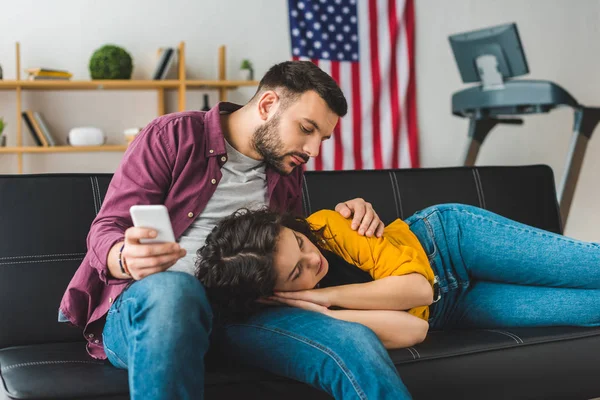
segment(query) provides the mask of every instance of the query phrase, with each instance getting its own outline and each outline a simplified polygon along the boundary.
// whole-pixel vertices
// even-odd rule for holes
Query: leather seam
[[[408,348],[411,349],[417,354],[417,358],[421,359],[419,358],[421,358],[420,354],[417,350],[416,348],[411,346],[411,347]]]
[[[0,263],[0,265],[24,264],[30,263],[49,262],[70,261],[80,261],[84,259],[82,258],[66,258],[68,259],[63,259],[43,260],[34,260],[24,261],[4,262]]]
[[[98,213],[98,209],[97,200],[96,196],[94,183],[93,178],[94,177],[90,176],[90,180],[92,191],[92,195],[94,203],[94,209],[97,216]]]
[[[497,333],[510,338],[514,340],[517,344],[521,344],[521,342],[515,337],[507,332],[496,330],[486,329],[486,331],[494,333]]]
[[[35,258],[44,257],[65,256],[79,256],[87,254],[85,253],[58,253],[60,254],[39,255],[19,256],[10,256],[0,257],[0,260],[6,260],[24,258]]]
[[[102,362],[97,362],[81,360],[62,360],[60,361],[44,361],[30,362],[11,365],[1,368],[2,371],[5,372],[11,369],[19,368],[23,367],[39,365],[64,364],[65,363],[84,363],[100,365],[106,365]]]
[[[473,169],[472,172],[474,182],[478,198],[479,206],[481,208],[483,208],[482,198],[481,196],[480,189],[477,179],[475,169]]]
[[[400,210],[400,219],[404,219],[403,214],[404,214],[403,209],[401,195],[398,182],[397,180],[397,176],[394,172],[393,175],[393,176],[395,183],[398,199],[399,206]]]
[[[476,167],[474,170],[476,177],[480,193],[481,193],[481,200],[483,208],[483,209],[487,209],[486,201],[485,200],[485,196],[481,180],[480,176],[479,171]]]
[[[100,211],[102,206],[102,202],[101,195],[98,182],[97,176],[94,176],[94,179],[96,190],[98,202],[98,212]]]
[[[308,204],[307,211],[308,211],[307,216],[311,214],[312,214],[312,209],[310,199],[307,182],[306,183],[306,179],[303,179],[303,186],[305,190],[306,196],[307,206]]]
[[[396,209],[397,217],[398,218],[402,219],[400,209],[398,204],[397,193],[393,177],[393,174],[390,170],[389,175],[392,188],[393,196]]]

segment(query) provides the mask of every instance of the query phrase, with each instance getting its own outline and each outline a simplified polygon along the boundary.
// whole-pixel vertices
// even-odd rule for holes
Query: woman
[[[475,207],[458,204],[446,204],[428,208],[416,213],[405,221],[397,220],[386,227],[382,239],[360,236],[350,228],[351,221],[332,211],[322,210],[304,219],[266,211],[239,211],[219,223],[208,237],[205,246],[198,251],[197,276],[205,286],[215,308],[230,316],[239,317],[267,304],[282,304],[320,312],[344,320],[358,322],[371,328],[387,348],[409,347],[425,339],[428,329],[525,327],[561,325],[600,326],[600,245],[579,241],[528,226]],[[369,279],[362,279],[361,271],[369,272]]]

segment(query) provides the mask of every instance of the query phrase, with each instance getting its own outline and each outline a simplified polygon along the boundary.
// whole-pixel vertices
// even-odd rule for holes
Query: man
[[[216,222],[241,207],[267,205],[273,208],[301,212],[302,165],[318,155],[321,141],[329,138],[339,118],[347,112],[346,100],[334,80],[311,62],[285,62],[272,67],[263,78],[254,97],[243,107],[228,103],[220,103],[208,112],[182,112],[159,117],[148,125],[130,145],[108,188],[101,210],[92,224],[87,240],[88,252],[68,287],[60,305],[59,319],[84,327],[89,355],[99,359],[108,358],[115,367],[128,369],[130,390],[133,399],[185,399],[202,397],[204,382],[204,359],[213,327],[213,315],[203,287],[193,275],[195,254]],[[397,389],[397,373],[386,352],[372,331],[361,325],[330,319],[301,309],[277,308],[252,317],[244,324],[222,327],[213,335],[229,356],[316,386],[339,398],[381,398]],[[178,243],[141,244],[139,239],[153,237],[152,230],[133,227],[128,210],[134,204],[164,204],[168,209]],[[336,210],[346,217],[353,216],[353,227],[361,234],[381,236],[384,226],[368,202],[355,199],[337,205]],[[291,359],[297,360],[302,353],[304,361],[290,363]]]

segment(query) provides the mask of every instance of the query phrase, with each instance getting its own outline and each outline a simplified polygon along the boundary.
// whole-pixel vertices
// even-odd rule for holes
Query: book
[[[28,80],[32,81],[39,80],[51,80],[68,81],[71,79],[67,77],[42,76],[33,75],[29,75]]]
[[[37,135],[41,142],[43,147],[49,147],[49,144],[44,135],[39,125],[35,119],[32,111],[25,111],[25,112],[33,127],[36,135]]]
[[[34,140],[38,147],[39,146],[43,146],[43,144],[40,138],[38,137],[34,127],[31,120],[30,121],[29,117],[25,111],[22,112],[22,117],[29,130],[30,133]]]
[[[41,113],[37,112],[33,112],[33,115],[36,122],[40,128],[50,147],[51,146],[55,146],[57,145],[56,141],[50,131]]]
[[[69,78],[73,76],[70,72],[63,70],[57,70],[45,68],[29,68],[24,70],[30,75],[41,76],[54,76],[67,77]]]
[[[166,80],[164,79],[169,79],[170,74],[177,61],[177,53],[174,48],[171,56],[168,60],[167,65],[161,77],[161,79]]]
[[[173,60],[174,48],[165,48],[162,52],[154,72],[153,76],[153,80],[162,80],[167,74],[169,69],[172,64]]]

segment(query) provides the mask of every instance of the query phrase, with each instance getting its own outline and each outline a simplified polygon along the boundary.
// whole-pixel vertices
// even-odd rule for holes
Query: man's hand
[[[384,225],[375,212],[371,204],[360,198],[358,198],[336,204],[335,211],[336,211],[346,218],[353,216],[351,227],[354,230],[358,230],[359,235],[366,235],[368,238],[374,236],[379,237],[383,236]]]
[[[139,240],[143,238],[151,238],[156,236],[156,232],[151,229],[132,227],[125,231],[125,245],[122,254],[122,258],[125,262],[133,280],[139,280],[152,274],[164,271],[175,264],[181,258],[185,256],[186,250],[181,248],[178,244],[173,242],[146,244],[141,244]]]

